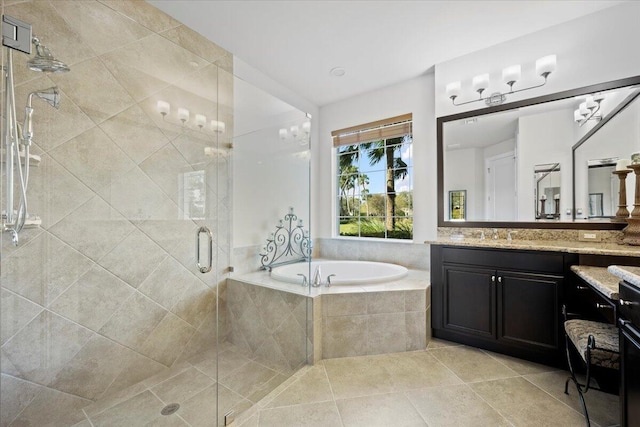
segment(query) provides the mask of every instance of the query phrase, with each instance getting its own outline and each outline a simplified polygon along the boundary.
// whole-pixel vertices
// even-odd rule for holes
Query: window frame
[[[415,213],[414,206],[414,168],[412,115],[408,114],[332,132],[334,146],[332,151],[334,168],[332,176],[333,194],[333,229],[332,234],[335,238],[406,242],[413,242]],[[401,194],[408,194],[410,201],[402,214],[398,216],[397,206],[394,210],[394,231],[399,234],[393,235],[387,228],[387,206],[388,200],[384,185],[387,169],[386,154],[382,154],[380,160],[376,163],[382,165],[374,172],[383,175],[382,193],[371,194],[371,196],[378,195],[385,197],[385,203],[383,215],[363,215],[361,208],[362,199],[359,188],[353,192],[353,196],[347,196],[347,200],[358,198],[358,205],[357,214],[344,216],[341,210],[343,202],[343,190],[340,177],[347,175],[341,173],[340,159],[342,147],[356,147],[359,154],[355,154],[356,172],[359,177],[360,162],[368,158],[363,151],[374,149],[369,144],[385,141],[383,146],[376,149],[386,148],[386,141],[398,138],[403,139],[388,145],[393,147],[394,157],[394,166],[396,159],[400,159],[404,164],[403,156],[407,146],[410,150],[410,155],[407,162],[400,169],[407,169],[403,177],[394,176],[394,190],[396,197]],[[383,231],[383,236],[362,235],[362,220],[370,217],[381,219]],[[341,223],[347,218],[355,218],[357,226],[357,235],[344,235],[340,233]],[[410,219],[410,231],[405,230],[409,237],[398,237],[403,231],[396,228],[397,220]],[[398,191],[395,187],[399,180],[409,180],[410,191]],[[362,134],[368,136],[386,133],[385,138],[362,140]],[[387,136],[392,125],[407,132],[400,134],[396,131],[395,135]],[[346,136],[348,143],[337,144],[336,140]],[[352,157],[351,165],[355,164]],[[345,152],[357,153],[350,150]],[[399,170],[393,166],[392,170]],[[409,210],[411,215],[406,215]]]

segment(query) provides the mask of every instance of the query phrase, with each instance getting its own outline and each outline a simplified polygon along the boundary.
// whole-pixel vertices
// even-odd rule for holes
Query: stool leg
[[[572,372],[572,375],[567,380],[565,384],[565,394],[568,394],[568,383],[570,379],[575,384],[578,395],[585,419],[586,425],[587,427],[591,427],[588,413],[584,396],[582,392],[582,388],[575,377]]]

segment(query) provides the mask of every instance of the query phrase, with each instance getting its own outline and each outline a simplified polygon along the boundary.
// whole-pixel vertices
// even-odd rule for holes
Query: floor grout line
[[[319,362],[321,363],[322,369],[325,375],[325,377],[329,385],[329,387],[333,401],[335,407],[342,425],[343,427],[345,426],[343,418],[338,407],[337,403],[333,389],[333,385],[331,383],[324,361]]]

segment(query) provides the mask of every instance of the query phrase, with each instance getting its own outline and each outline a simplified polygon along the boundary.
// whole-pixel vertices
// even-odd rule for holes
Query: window
[[[412,118],[410,114],[332,132],[337,158],[337,173],[335,185],[337,197],[337,233],[341,236],[405,239],[413,239],[413,197]]]

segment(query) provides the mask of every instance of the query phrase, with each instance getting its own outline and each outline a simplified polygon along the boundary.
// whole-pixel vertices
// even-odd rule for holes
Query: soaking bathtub
[[[408,269],[402,266],[387,263],[364,261],[344,261],[320,260],[309,263],[299,263],[281,266],[274,268],[271,272],[271,278],[279,281],[297,284],[301,284],[303,279],[303,274],[310,283],[315,276],[317,269],[320,269],[320,275],[323,286],[327,281],[327,277],[331,276],[331,286],[365,285],[375,283],[387,282],[401,279],[408,275]]]

